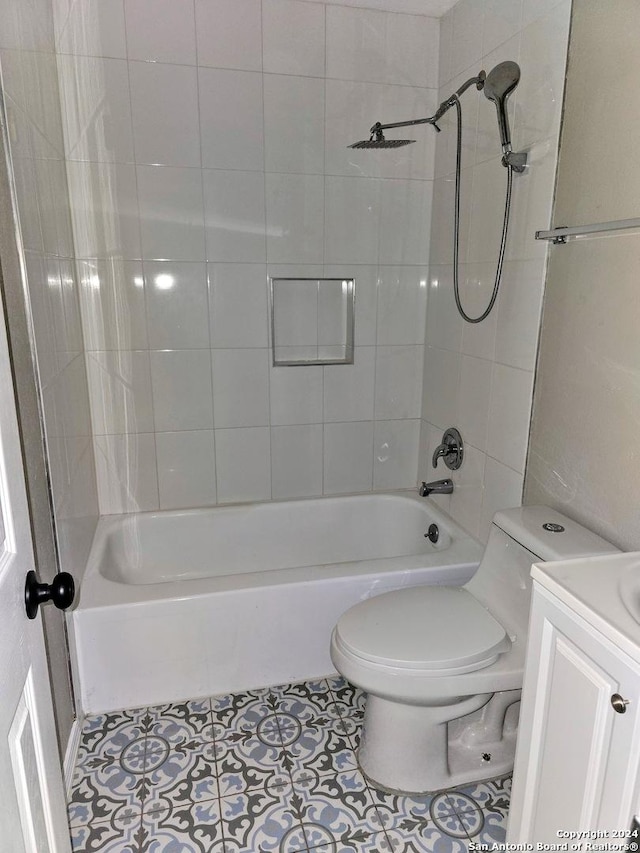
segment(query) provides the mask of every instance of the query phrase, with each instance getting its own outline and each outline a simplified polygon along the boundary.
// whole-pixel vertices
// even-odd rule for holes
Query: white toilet
[[[332,634],[331,656],[337,671],[368,694],[358,760],[363,773],[376,787],[399,792],[426,793],[507,774],[512,770],[527,637],[531,588],[531,563],[618,552],[613,545],[553,510],[538,506],[512,509],[496,513],[483,558],[475,575],[464,587],[422,586],[386,593],[357,604],[341,616]]]

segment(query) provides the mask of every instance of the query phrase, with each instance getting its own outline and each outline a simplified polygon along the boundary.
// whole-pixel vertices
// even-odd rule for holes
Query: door
[[[29,621],[25,612],[24,589],[26,573],[34,567],[33,552],[3,306],[0,299],[0,849],[14,853],[68,853],[70,847],[62,773],[57,748],[51,693],[45,652],[41,614]]]

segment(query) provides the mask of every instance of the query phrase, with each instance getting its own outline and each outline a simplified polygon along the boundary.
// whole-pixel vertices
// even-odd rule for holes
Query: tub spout
[[[453,481],[447,478],[427,483],[423,481],[418,490],[420,496],[426,497],[431,494],[451,494],[454,488]]]

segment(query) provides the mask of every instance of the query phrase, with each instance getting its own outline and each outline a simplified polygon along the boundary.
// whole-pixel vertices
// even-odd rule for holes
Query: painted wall
[[[24,265],[34,335],[51,484],[60,567],[79,577],[85,564],[97,520],[98,509],[87,382],[65,165],[61,112],[57,80],[51,0],[24,3],[19,0],[5,0],[0,5],[0,62]],[[43,613],[60,748],[63,753],[74,716],[63,615],[52,607]],[[48,518],[48,507],[32,507],[36,535],[41,534],[36,547],[40,576],[50,580],[57,569]],[[30,407],[27,439],[33,454],[41,454],[38,417]],[[45,476],[43,467],[33,455],[26,467],[28,476]],[[12,341],[18,320],[17,314],[8,319]],[[13,293],[11,297],[15,306],[21,294]],[[18,390],[23,417],[22,392]]]
[[[522,72],[520,84],[508,103],[514,150],[529,151],[529,168],[525,175],[515,176],[510,227],[500,296],[492,313],[481,325],[465,324],[456,312],[453,294],[453,224],[456,134],[454,109],[446,115],[436,150],[419,478],[431,480],[451,474],[441,461],[434,472],[430,456],[448,425],[460,428],[467,452],[462,468],[452,475],[456,489],[451,497],[437,499],[467,530],[485,540],[495,510],[521,504],[547,246],[534,240],[535,230],[547,227],[550,220],[563,93],[570,10],[570,0],[494,0],[462,0],[441,19],[439,98],[444,99],[465,80],[508,59],[518,62]],[[495,106],[473,88],[463,96],[463,145],[460,250],[461,301],[471,316],[481,314],[492,293],[504,207],[506,175],[501,163]]]
[[[391,121],[431,114],[437,95],[438,20],[432,18],[287,0],[134,0],[94,4],[78,1],[58,16],[58,46],[68,164],[81,275],[82,302],[101,513],[409,487],[416,485],[435,135],[428,129],[415,133],[416,144],[392,151],[352,151],[346,145],[365,137],[375,120]],[[356,276],[355,364],[351,366],[270,367],[267,283],[269,276]]]
[[[526,503],[544,502],[570,515],[626,550],[640,549],[640,520],[637,512],[640,476],[640,452],[637,439],[640,416],[640,300],[638,290],[638,270],[640,266],[640,237],[637,233],[575,241],[551,249],[546,292],[525,494]],[[640,133],[640,112],[636,93],[640,64],[636,39],[640,28],[640,10],[634,0],[614,0],[604,6],[595,0],[583,0],[574,7],[567,84],[567,95],[553,224],[578,225],[639,216],[640,178],[637,169],[627,167],[635,161]]]

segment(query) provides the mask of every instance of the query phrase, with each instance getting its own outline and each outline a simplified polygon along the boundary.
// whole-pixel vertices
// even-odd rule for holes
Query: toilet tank
[[[532,584],[530,573],[532,563],[570,559],[585,556],[620,552],[617,548],[576,522],[545,506],[528,506],[499,511],[494,517],[484,555],[477,571],[466,587],[504,626],[512,638],[526,636]],[[561,526],[562,530],[546,530],[544,525]]]

